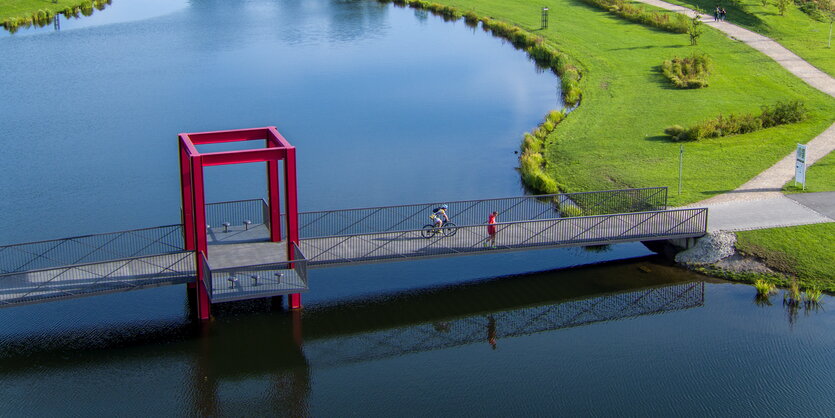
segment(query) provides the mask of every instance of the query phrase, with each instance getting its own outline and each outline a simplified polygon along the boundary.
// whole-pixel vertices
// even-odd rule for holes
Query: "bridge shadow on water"
[[[704,284],[674,268],[648,263],[651,269],[631,261],[574,269],[504,277],[409,292],[380,295],[372,299],[335,301],[306,307],[303,311],[288,312],[274,299],[253,300],[216,305],[214,321],[200,325],[174,321],[145,322],[140,329],[127,332],[84,329],[49,335],[8,337],[0,342],[0,376],[24,378],[34,373],[31,364],[39,370],[81,372],[91,369],[130,369],[149,362],[165,360],[188,364],[192,386],[184,390],[194,412],[211,416],[222,412],[229,383],[253,379],[267,382],[268,396],[260,399],[269,409],[308,411],[312,369],[326,368],[474,344],[495,348],[504,340],[520,336],[699,307],[704,304]]]

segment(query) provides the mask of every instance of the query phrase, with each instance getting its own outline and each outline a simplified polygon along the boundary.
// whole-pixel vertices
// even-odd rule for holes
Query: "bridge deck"
[[[265,203],[261,200],[233,202],[235,211],[223,212],[223,206],[213,206],[213,225],[228,225],[208,228],[209,249],[207,257],[210,277],[206,284],[214,302],[219,302],[307,292],[307,268],[508,251],[698,237],[706,233],[707,209],[656,210],[561,218],[554,208],[583,199],[606,208],[611,207],[611,200],[596,201],[598,194],[581,194],[576,196],[510,198],[481,201],[450,202],[450,208],[456,207],[454,222],[466,224],[426,238],[419,229],[397,229],[423,223],[430,204],[306,213],[300,214],[302,236],[293,261],[287,261],[287,244],[267,242],[267,228],[264,224]],[[0,307],[190,282],[195,280],[195,254],[183,250],[181,225],[159,227],[0,247]],[[657,202],[659,192],[638,190],[644,194],[617,192],[618,207],[665,207],[665,200]],[[495,224],[495,240],[491,239],[486,225],[482,224],[480,215],[496,208],[503,210],[503,219],[512,221]],[[227,219],[236,221],[234,227]]]

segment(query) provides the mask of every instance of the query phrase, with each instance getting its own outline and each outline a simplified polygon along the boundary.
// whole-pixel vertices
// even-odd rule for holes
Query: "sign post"
[[[678,194],[681,195],[682,187],[683,164],[683,155],[684,151],[683,149],[683,145],[680,145],[679,160],[679,177],[678,190]]]
[[[806,177],[806,162],[807,146],[803,144],[798,144],[796,152],[795,179],[795,186],[798,182],[802,184],[802,189],[805,190]]]

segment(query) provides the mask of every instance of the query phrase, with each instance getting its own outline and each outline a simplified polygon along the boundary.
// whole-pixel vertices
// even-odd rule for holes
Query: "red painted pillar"
[[[289,147],[286,151],[286,156],[284,165],[285,173],[286,210],[287,218],[287,239],[288,260],[293,260],[295,255],[291,243],[299,245],[298,206],[296,167],[296,152],[295,147]],[[301,294],[289,294],[288,301],[291,309],[299,309],[302,307],[301,300]]]
[[[204,271],[200,253],[208,255],[207,240],[207,227],[206,222],[204,189],[202,157],[199,156],[192,159],[192,169],[194,208],[195,237],[196,247],[196,258],[198,275],[197,286],[196,285],[198,318],[203,320],[209,319],[210,313],[210,302],[208,292],[204,280],[207,274]]]
[[[280,202],[280,197],[278,171],[278,161],[275,160],[267,161],[268,198],[270,222],[270,238],[272,242],[281,242],[281,237]]]
[[[195,251],[194,213],[192,190],[192,178],[191,174],[192,170],[191,158],[189,156],[185,144],[181,137],[179,144],[182,206],[182,218],[184,226],[184,241],[185,249],[191,251]]]

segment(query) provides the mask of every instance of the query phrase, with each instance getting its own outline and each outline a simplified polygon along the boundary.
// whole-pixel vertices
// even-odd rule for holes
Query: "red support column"
[[[205,209],[202,157],[197,156],[192,159],[192,177],[193,181],[192,186],[194,202],[194,217],[195,229],[196,257],[198,276],[196,289],[197,297],[198,318],[202,320],[209,320],[210,312],[210,301],[207,289],[204,280],[206,276],[200,254],[208,255],[207,240],[207,229]]]
[[[294,147],[288,147],[284,164],[285,172],[285,186],[286,198],[287,230],[288,238],[287,242],[288,260],[293,260],[295,255],[293,249],[292,244],[299,245],[298,215],[296,165],[296,151]],[[287,298],[291,309],[299,309],[302,307],[301,300],[301,294],[290,294]]]
[[[179,145],[181,181],[182,211],[184,240],[185,250],[194,251],[196,247],[195,242],[194,207],[193,205],[192,190],[191,161],[184,143],[180,140]]]
[[[267,162],[268,197],[270,224],[270,238],[272,242],[281,242],[280,199],[279,182],[278,173],[278,161],[272,160]]]

